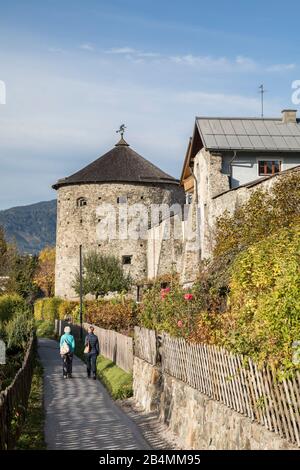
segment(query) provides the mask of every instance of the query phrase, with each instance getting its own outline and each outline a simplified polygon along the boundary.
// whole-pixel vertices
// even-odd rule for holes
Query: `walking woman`
[[[60,353],[62,358],[63,366],[63,377],[66,378],[72,378],[72,367],[73,355],[75,348],[75,341],[73,336],[71,333],[71,329],[68,325],[64,329],[64,333],[61,337],[60,342]]]
[[[94,333],[94,327],[90,326],[88,330],[88,333],[85,339],[85,347],[84,351],[86,355],[87,369],[87,374],[88,378],[90,378],[92,372],[93,379],[96,380],[96,365],[97,357],[99,354],[99,343],[98,338]]]

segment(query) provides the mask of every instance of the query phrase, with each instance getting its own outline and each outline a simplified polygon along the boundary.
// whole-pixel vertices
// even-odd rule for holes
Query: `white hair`
[[[71,331],[71,330],[70,326],[66,326],[64,329],[65,334],[66,333],[70,333]]]

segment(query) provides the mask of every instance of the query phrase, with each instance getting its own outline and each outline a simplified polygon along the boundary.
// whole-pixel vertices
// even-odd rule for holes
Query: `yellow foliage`
[[[55,248],[47,247],[41,251],[39,255],[38,262],[38,268],[34,280],[35,284],[39,287],[46,297],[51,297],[54,295],[55,277]]]

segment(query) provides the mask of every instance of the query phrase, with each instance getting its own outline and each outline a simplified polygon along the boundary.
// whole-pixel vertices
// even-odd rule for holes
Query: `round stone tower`
[[[55,295],[67,299],[73,299],[77,297],[72,285],[75,275],[79,268],[79,251],[81,245],[83,254],[95,249],[103,254],[112,254],[119,258],[125,272],[129,273],[134,283],[146,277],[147,271],[147,239],[134,237],[132,233],[119,235],[118,229],[116,238],[102,239],[99,235],[99,225],[102,217],[101,210],[108,205],[117,215],[117,226],[122,223],[122,212],[126,206],[129,212],[127,222],[130,226],[132,215],[130,208],[146,207],[149,213],[152,205],[166,204],[170,206],[177,203],[183,206],[185,197],[183,189],[179,185],[178,181],[158,168],[131,149],[122,136],[120,141],[107,153],[76,173],[66,178],[58,180],[52,187],[58,191],[57,198],[57,227],[56,252]]]

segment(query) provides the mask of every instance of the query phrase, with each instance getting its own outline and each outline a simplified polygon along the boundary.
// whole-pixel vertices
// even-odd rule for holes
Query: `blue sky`
[[[0,104],[0,209],[51,199],[57,195],[50,187],[57,179],[73,173],[110,149],[117,139],[115,131],[123,121],[127,126],[126,138],[135,150],[174,176],[179,177],[188,139],[192,132],[195,115],[259,116],[260,112],[258,86],[263,82],[266,88],[265,115],[278,116],[284,107],[295,107],[291,101],[291,82],[300,78],[298,29],[300,5],[295,1],[226,1],[203,2],[199,0],[171,1],[116,0],[104,1],[15,1],[6,2],[0,1],[0,80],[6,82],[6,105]]]

